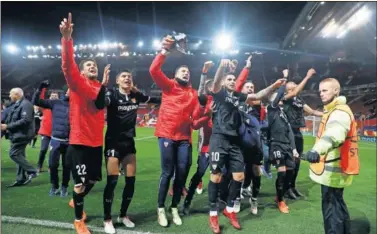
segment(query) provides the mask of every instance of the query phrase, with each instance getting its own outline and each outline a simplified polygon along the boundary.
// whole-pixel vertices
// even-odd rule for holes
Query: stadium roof
[[[55,2],[2,2],[2,43],[12,43],[21,45],[34,44],[55,44],[60,38],[58,26],[63,17],[66,17],[68,12],[72,12],[75,25],[74,35],[77,43],[96,43],[104,40],[125,42],[132,41],[136,44],[138,40],[145,38],[161,37],[172,30],[188,34],[190,40],[203,40],[203,44],[214,37],[220,31],[231,32],[238,42],[248,44],[266,42],[281,43],[296,17],[306,3],[302,2],[168,2]]]
[[[282,49],[295,50],[299,50],[313,53],[313,52],[330,55],[334,59],[353,61],[357,61],[365,63],[376,64],[376,2],[309,2],[302,10],[286,37],[282,45]]]

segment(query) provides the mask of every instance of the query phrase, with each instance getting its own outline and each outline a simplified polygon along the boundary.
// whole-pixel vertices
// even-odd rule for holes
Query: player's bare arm
[[[306,104],[304,106],[304,111],[310,115],[313,115],[318,117],[322,117],[323,113],[323,112],[315,110],[314,111],[311,107]]]
[[[316,74],[316,71],[312,68],[310,69],[309,69],[305,78],[301,81],[299,85],[295,86],[292,91],[288,92],[287,93],[284,97],[285,100],[289,99],[298,95],[304,88],[306,84],[309,80],[310,79]],[[288,86],[288,84],[286,85]],[[288,87],[286,88],[288,89]]]
[[[284,78],[280,78],[282,79],[278,79],[276,82],[264,89],[255,94],[248,94],[246,102],[251,105],[253,104],[253,101],[258,100],[260,100],[266,97],[272,93],[273,91],[286,83],[286,79]]]
[[[214,63],[211,61],[206,61],[203,66],[202,71],[199,87],[198,92],[198,96],[199,96],[205,93],[204,92],[205,83],[207,79],[207,74],[210,68],[213,67]]]
[[[231,61],[228,59],[222,59],[220,63],[219,68],[218,68],[214,78],[213,89],[213,93],[218,93],[221,89],[222,83],[225,73],[225,69],[231,66]]]

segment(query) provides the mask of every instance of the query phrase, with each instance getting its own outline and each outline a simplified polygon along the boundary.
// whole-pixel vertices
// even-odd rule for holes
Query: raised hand
[[[283,79],[278,79],[273,85],[274,88],[278,88],[283,85],[287,82],[287,79],[281,78]]]
[[[41,89],[49,87],[50,84],[48,80],[43,81],[39,86],[39,89]]]
[[[220,67],[224,68],[228,68],[229,67],[231,63],[230,59],[221,59],[220,66]]]
[[[132,85],[131,91],[135,93],[141,93],[141,92],[136,86]]]
[[[316,73],[315,69],[311,68],[312,69],[309,69],[307,73],[307,77],[311,78],[312,76],[316,74]]]
[[[229,66],[229,72],[234,73],[237,67],[238,63],[239,62],[235,59],[231,60],[231,62]]]
[[[247,68],[251,68],[252,62],[252,55],[250,55],[246,61],[246,66]]]
[[[289,70],[288,69],[284,69],[283,72],[283,77],[286,78],[287,78],[289,74]]]
[[[172,36],[168,35],[169,36],[164,37],[162,41],[162,49],[169,50],[171,48],[175,41]]]
[[[70,40],[73,30],[74,23],[73,25],[72,20],[72,15],[70,12],[68,15],[68,20],[65,18],[64,18],[59,27],[62,35],[66,40]]]
[[[106,65],[106,66],[104,70],[102,84],[103,86],[107,86],[109,81],[110,75],[110,70],[111,64],[110,64]]]
[[[203,66],[202,72],[205,73],[207,73],[210,68],[214,66],[214,62],[210,61],[206,61]]]

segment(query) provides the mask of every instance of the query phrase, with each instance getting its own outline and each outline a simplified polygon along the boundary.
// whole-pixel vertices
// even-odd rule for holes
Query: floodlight
[[[214,41],[215,41],[216,48],[222,50],[226,50],[230,48],[232,44],[232,36],[229,34],[222,33],[216,37]]]
[[[19,49],[16,45],[12,44],[8,44],[7,47],[7,51],[12,54],[17,54],[19,51]]]

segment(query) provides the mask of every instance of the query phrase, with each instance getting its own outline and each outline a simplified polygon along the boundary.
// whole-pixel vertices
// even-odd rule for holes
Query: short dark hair
[[[58,95],[59,97],[59,92],[55,90],[50,90],[50,91],[45,93],[45,97],[43,98],[47,99],[52,95],[50,94],[54,94],[53,93]]]
[[[253,82],[251,80],[247,80],[243,83],[242,87],[248,83],[250,83],[254,85],[255,86]]]
[[[133,77],[132,71],[129,69],[121,69],[116,76],[116,79],[118,79],[122,72],[123,73],[130,73]]]
[[[49,96],[53,95],[51,94],[55,94],[59,95],[59,92],[55,90],[51,90],[49,93]]]
[[[181,65],[177,67],[174,74],[176,74],[179,69],[183,67],[189,69],[187,65]]]
[[[97,63],[95,59],[89,58],[88,59],[84,59],[80,61],[79,66],[80,71],[82,71],[84,67],[84,64],[89,61],[94,62],[97,66]]]
[[[231,72],[227,72],[225,73],[223,78],[225,78],[229,75],[232,75],[236,77],[237,78],[235,74]]]

